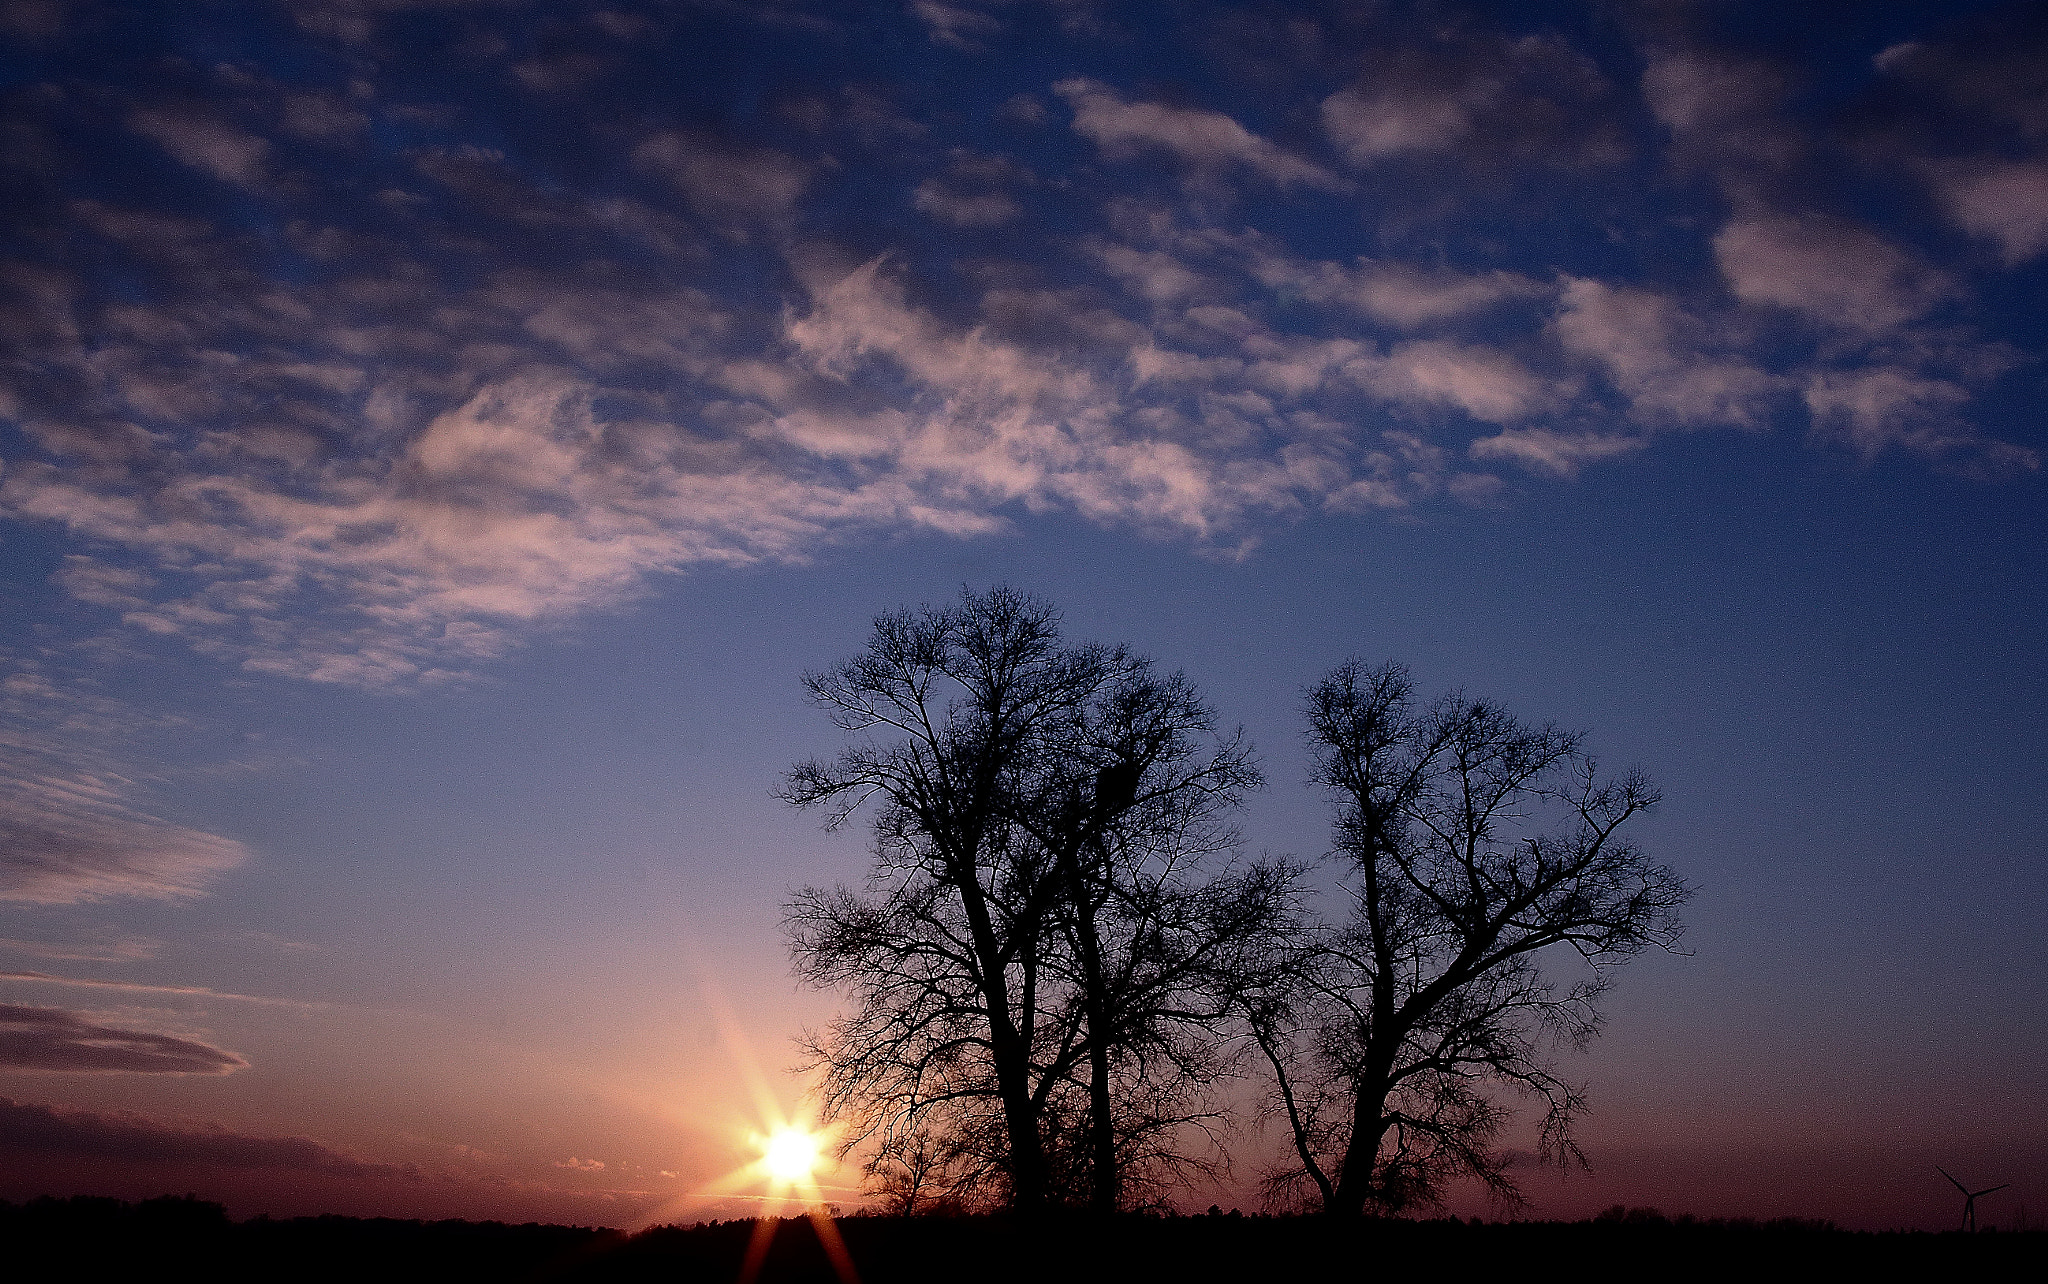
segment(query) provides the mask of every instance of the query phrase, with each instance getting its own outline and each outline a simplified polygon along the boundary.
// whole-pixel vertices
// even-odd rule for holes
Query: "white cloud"
[[[691,135],[672,132],[652,136],[633,148],[634,164],[668,179],[700,215],[729,224],[782,223],[789,219],[809,181],[809,167],[784,153],[764,148],[742,148]]]
[[[941,221],[964,227],[995,227],[1014,220],[1022,213],[1022,206],[1014,197],[1002,192],[963,192],[939,178],[930,178],[920,183],[913,193],[913,206],[921,212]]]
[[[1495,436],[1476,440],[1469,449],[1474,459],[1512,462],[1535,471],[1561,477],[1574,476],[1585,465],[1617,458],[1641,450],[1646,443],[1644,438],[1594,432],[1566,432],[1545,428],[1510,428]]]
[[[117,898],[176,900],[198,895],[221,873],[242,863],[249,854],[240,842],[170,823],[135,810],[124,802],[122,781],[75,775],[29,775],[0,770],[0,900],[61,904]]]
[[[1341,306],[1408,330],[1470,318],[1510,301],[1542,297],[1551,289],[1530,277],[1508,271],[1466,272],[1440,266],[1360,258],[1355,268],[1328,261],[1303,261],[1275,253],[1256,246],[1250,258],[1250,272],[1266,287],[1324,306]]]
[[[958,4],[943,3],[939,0],[912,0],[910,7],[912,13],[926,24],[932,41],[968,51],[978,50],[982,47],[975,37],[992,35],[1001,30],[1001,23],[990,14]]]
[[[944,173],[920,181],[913,194],[913,206],[930,217],[962,227],[987,228],[1010,222],[1023,213],[1023,207],[1006,188],[1034,186],[1037,178],[1028,168],[1006,157],[978,155],[964,149],[955,149]]]
[[[2048,160],[2015,161],[1930,162],[1926,171],[1943,208],[1950,218],[1967,232],[1995,243],[2008,266],[2025,262],[2048,248]]]
[[[1728,425],[1754,429],[1767,424],[1771,400],[1783,381],[1739,357],[1706,351],[1708,329],[1671,298],[1651,291],[1582,279],[1567,279],[1552,327],[1565,351],[1598,364],[1611,384],[1629,399],[1631,416],[1646,424],[1685,427]]]
[[[234,185],[259,190],[267,183],[266,162],[270,149],[268,141],[210,115],[167,108],[140,110],[129,117],[130,128],[155,142],[180,162]]]
[[[1391,399],[1454,406],[1477,420],[1506,424],[1525,418],[1551,400],[1548,386],[1508,354],[1478,346],[1431,340],[1401,344],[1391,349],[1383,361],[1373,364],[1361,382]]]
[[[1968,400],[1969,393],[1953,383],[1921,377],[1911,372],[1887,367],[1852,371],[1824,371],[1811,376],[1803,395],[1817,428],[1839,438],[1867,457],[1897,445],[1927,449],[1946,438],[1941,428],[1953,426],[1945,413]]]
[[[1608,86],[1592,63],[1558,39],[1535,36],[1513,39],[1470,33],[1461,38],[1445,33],[1436,42],[1368,57],[1357,82],[1328,96],[1319,107],[1325,133],[1353,167],[1364,168],[1412,154],[1459,152],[1461,166],[1481,168],[1502,162],[1573,166],[1611,162],[1623,152],[1597,105]]]
[[[1472,127],[1471,110],[1454,95],[1408,92],[1404,89],[1373,91],[1350,87],[1331,95],[1320,107],[1324,126],[1352,164],[1363,166],[1409,151],[1439,151],[1457,144]]]
[[[1895,330],[1957,292],[1951,279],[1876,234],[1843,221],[1815,216],[1795,217],[1761,213],[1731,220],[1713,239],[1714,258],[1734,294],[1747,303],[1783,306],[1831,328],[1874,334]]]
[[[1144,102],[1126,102],[1105,84],[1084,78],[1070,78],[1052,87],[1075,113],[1074,130],[1096,143],[1111,159],[1126,159],[1151,151],[1166,152],[1197,171],[1213,172],[1228,170],[1247,172],[1283,188],[1303,187],[1338,190],[1346,185],[1324,168],[1287,151],[1249,131],[1225,113]]]

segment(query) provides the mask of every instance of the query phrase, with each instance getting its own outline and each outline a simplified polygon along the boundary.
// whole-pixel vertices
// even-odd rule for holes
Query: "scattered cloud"
[[[408,12],[498,96],[512,83],[550,97],[549,131],[487,110],[463,76],[411,91],[425,106],[394,104],[364,54],[395,38],[385,1],[296,6],[280,40],[349,47],[329,78],[248,66],[138,65],[85,95],[21,98],[9,161],[26,222],[0,272],[0,412],[11,426],[0,513],[65,539],[52,581],[110,645],[183,644],[252,673],[385,690],[460,681],[533,633],[619,607],[693,567],[800,561],[839,541],[885,531],[983,537],[1051,509],[1236,556],[1291,514],[1503,499],[1485,460],[1560,479],[1681,430],[1805,428],[1822,447],[2025,470],[2031,447],[1993,442],[1968,419],[2030,354],[1983,332],[1976,274],[2034,264],[2048,243],[2039,143],[2048,127],[2026,58],[1934,35],[1886,52],[1867,74],[1894,109],[1848,111],[1906,161],[1893,181],[1979,243],[1935,236],[1874,200],[1847,209],[1814,176],[1849,163],[1852,127],[1816,116],[1781,59],[1713,44],[1672,13],[1631,20],[1644,70],[1634,96],[1608,54],[1468,21],[1289,34],[1320,79],[1312,98],[1263,62],[1186,92],[1075,75],[1050,86],[1073,128],[1048,131],[1045,74],[989,64],[988,111],[948,114],[915,82],[765,79],[732,110],[648,119],[606,106],[673,29],[611,9],[517,48],[433,5]],[[3,767],[0,895],[29,899],[191,895],[248,853],[162,817],[119,752],[53,757],[18,740]],[[883,14],[907,47],[990,45],[1076,16],[947,0]],[[39,669],[0,675],[8,712],[48,705],[39,744],[91,703]],[[795,7],[724,15],[800,45],[833,25]],[[1612,164],[1648,144],[1673,179],[1645,193],[1640,166]],[[1912,131],[1950,112],[1973,129]]]
[[[1970,398],[1969,392],[1952,381],[1926,377],[1908,367],[1877,366],[1858,369],[1819,371],[1810,376],[1803,393],[1816,433],[1847,445],[1867,460],[1888,449],[1900,449],[1970,473],[1997,476],[2037,471],[2042,466],[2039,451],[1985,437],[1956,413]]]
[[[62,961],[131,962],[152,959],[162,948],[164,941],[152,938],[105,935],[100,940],[42,940],[11,938],[0,938],[0,949],[20,955]]]
[[[1926,171],[1942,208],[1965,231],[1995,243],[2008,267],[2031,260],[2048,247],[2048,160],[2006,161],[1984,160],[1929,162]]]
[[[176,901],[200,894],[217,875],[246,861],[248,850],[239,842],[164,821],[135,810],[123,800],[120,783],[86,776],[0,776],[0,900],[58,904],[126,897]]]
[[[156,108],[137,111],[128,119],[131,129],[157,143],[177,160],[222,181],[251,190],[261,190],[267,183],[266,161],[271,148],[267,140],[243,130],[203,110]]]
[[[195,1039],[95,1024],[77,1014],[62,1009],[0,1004],[0,1066],[19,1070],[73,1072],[218,1075],[231,1073],[248,1065],[242,1057]]]
[[[1552,327],[1565,350],[1596,365],[1609,382],[1627,398],[1631,418],[1652,426],[1699,427],[1718,424],[1755,429],[1768,424],[1772,399],[1784,382],[1735,355],[1714,352],[1709,344],[1712,329],[1671,298],[1654,292],[1583,279],[1568,279]]]
[[[636,165],[670,181],[697,214],[730,227],[744,227],[759,223],[775,226],[787,223],[809,180],[808,167],[793,157],[773,149],[736,146],[715,138],[671,132],[653,136],[635,146],[631,155]]]
[[[1561,477],[1571,477],[1587,464],[1609,460],[1641,450],[1646,443],[1643,437],[1593,432],[1569,433],[1540,428],[1536,429],[1508,429],[1495,436],[1474,441],[1470,449],[1474,459],[1511,462],[1535,471]]]
[[[945,172],[923,180],[914,191],[914,205],[920,212],[940,221],[967,228],[993,228],[1012,221],[1022,215],[1024,207],[1011,192],[1016,189],[1035,185],[1036,178],[1029,169],[1006,157],[977,155],[957,148]]]
[[[1713,239],[1714,258],[1735,296],[1749,303],[1775,305],[1799,312],[1820,325],[1873,334],[1896,330],[1958,292],[1948,277],[1880,236],[1840,219],[1762,215],[1740,218],[1727,224]]]
[[[69,977],[34,971],[0,971],[0,980],[113,990],[123,992],[191,998],[216,999],[270,1006],[279,1006],[306,1009],[323,1007],[327,1005],[272,997],[219,991],[207,987],[151,984],[100,978]]]
[[[1550,387],[1511,356],[1496,350],[1438,340],[1403,343],[1393,348],[1365,383],[1396,399],[1455,406],[1476,420],[1507,424],[1527,417],[1549,401]]]
[[[981,40],[1002,30],[1000,21],[987,12],[960,4],[944,3],[940,0],[913,0],[909,7],[912,13],[927,26],[931,41],[967,51],[977,51],[983,48]]]
[[[216,1125],[176,1125],[125,1112],[102,1112],[22,1102],[0,1097],[0,1152],[17,1157],[105,1159],[136,1165],[195,1165],[216,1168],[314,1174],[352,1178],[418,1179],[419,1174],[410,1168],[364,1161],[305,1137],[275,1137],[241,1133]]]
[[[1112,160],[1123,160],[1150,153],[1166,153],[1197,173],[1242,172],[1280,187],[1341,190],[1346,184],[1327,170],[1252,133],[1229,116],[1215,111],[1127,101],[1102,82],[1080,77],[1059,81],[1052,89],[1074,112],[1073,129],[1096,144]]]
[[[1503,270],[1470,272],[1439,265],[1361,258],[1352,266],[1331,262],[1294,259],[1261,242],[1252,243],[1248,257],[1250,271],[1261,284],[1285,297],[1328,307],[1343,307],[1402,329],[1422,329],[1468,319],[1507,303],[1544,298],[1553,292],[1549,285],[1522,274]]]
[[[1467,32],[1416,45],[1390,47],[1367,55],[1356,82],[1322,101],[1319,119],[1333,144],[1353,167],[1364,169],[1390,160],[1455,152],[1466,165],[1517,163],[1576,166],[1617,161],[1626,154],[1608,114],[1599,108],[1609,88],[1592,62],[1555,37],[1529,36],[1517,39]]]

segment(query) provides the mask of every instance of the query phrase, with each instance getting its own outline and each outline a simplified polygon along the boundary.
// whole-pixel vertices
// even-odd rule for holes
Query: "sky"
[[[915,0],[903,5],[316,0],[170,4],[5,0],[0,34],[0,1196],[198,1192],[242,1215],[324,1211],[634,1224],[772,1209],[737,1171],[775,1118],[806,1118],[795,1036],[836,1008],[792,979],[779,909],[799,887],[860,879],[867,845],[773,799],[783,770],[838,743],[799,678],[859,650],[877,613],[1007,583],[1060,605],[1069,637],[1127,643],[1188,675],[1257,744],[1268,783],[1242,816],[1246,851],[1321,857],[1327,803],[1305,787],[1300,691],[1347,656],[1406,661],[1425,692],[1461,688],[1584,732],[1606,763],[1641,765],[1666,793],[1639,838],[1695,884],[1684,954],[1641,958],[1620,975],[1600,1041],[1565,1067],[1589,1091],[1585,1174],[1522,1169],[1530,1216],[1580,1217],[1608,1205],[1940,1229],[1961,1212],[1937,1165],[1983,1188],[1987,1224],[2048,1216],[2048,574],[2048,426],[2048,23],[2037,6],[1973,4],[1174,4]],[[1184,1198],[1247,1207],[1280,1139],[1243,1112],[1232,1179]],[[825,1196],[858,1205],[853,1176],[827,1172]]]

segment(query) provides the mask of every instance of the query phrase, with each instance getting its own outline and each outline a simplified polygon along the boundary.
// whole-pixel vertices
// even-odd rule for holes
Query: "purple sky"
[[[1647,769],[1668,795],[1641,837],[1697,884],[1687,957],[1645,959],[1622,974],[1604,1037],[1569,1069],[1591,1087],[1590,1175],[1527,1175],[1534,1215],[1580,1215],[1610,1203],[1937,1228],[1959,1211],[1935,1164],[2001,1192],[1983,1220],[2048,1215],[2048,872],[2048,496],[2042,472],[2048,280],[2048,23],[2025,5],[1110,5],[1071,0],[884,5],[323,0],[169,5],[0,0],[0,603],[0,1194],[202,1192],[244,1213],[328,1210],[634,1223],[755,1207],[723,1186],[771,1111],[801,1111],[792,1035],[835,1009],[791,981],[777,911],[793,887],[860,876],[863,836],[827,835],[768,796],[789,763],[834,744],[796,679],[859,648],[875,612],[1005,582],[1061,603],[1072,636],[1127,642],[1187,672],[1259,745],[1270,785],[1243,818],[1248,848],[1316,857],[1327,848],[1325,805],[1304,788],[1298,692],[1346,655],[1406,660],[1428,690],[1463,685]],[[1187,1197],[1244,1204],[1277,1139],[1246,1120],[1236,1136],[1240,1186]]]

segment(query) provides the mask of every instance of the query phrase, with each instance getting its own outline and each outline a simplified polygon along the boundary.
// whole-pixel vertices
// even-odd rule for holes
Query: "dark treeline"
[[[1439,1272],[1453,1262],[1461,1275],[1513,1271],[1517,1278],[1584,1277],[1614,1268],[1680,1279],[1723,1277],[1734,1270],[1773,1279],[1823,1270],[1832,1278],[1907,1271],[1944,1279],[2037,1265],[2048,1246],[2044,1233],[1878,1233],[1841,1231],[1824,1222],[1668,1219],[1650,1210],[1617,1210],[1583,1222],[1472,1222],[1236,1215],[1083,1217],[1022,1220],[1003,1216],[838,1219],[834,1224],[863,1284],[982,1281],[1353,1279],[1393,1272]],[[676,1284],[734,1284],[760,1227],[750,1220],[656,1228],[633,1234],[588,1227],[325,1217],[231,1221],[219,1205],[186,1197],[143,1201],[81,1198],[0,1203],[0,1252],[32,1278],[89,1279],[192,1275],[212,1280],[667,1281]],[[838,1284],[841,1280],[807,1218],[779,1221],[756,1278],[762,1284]]]

